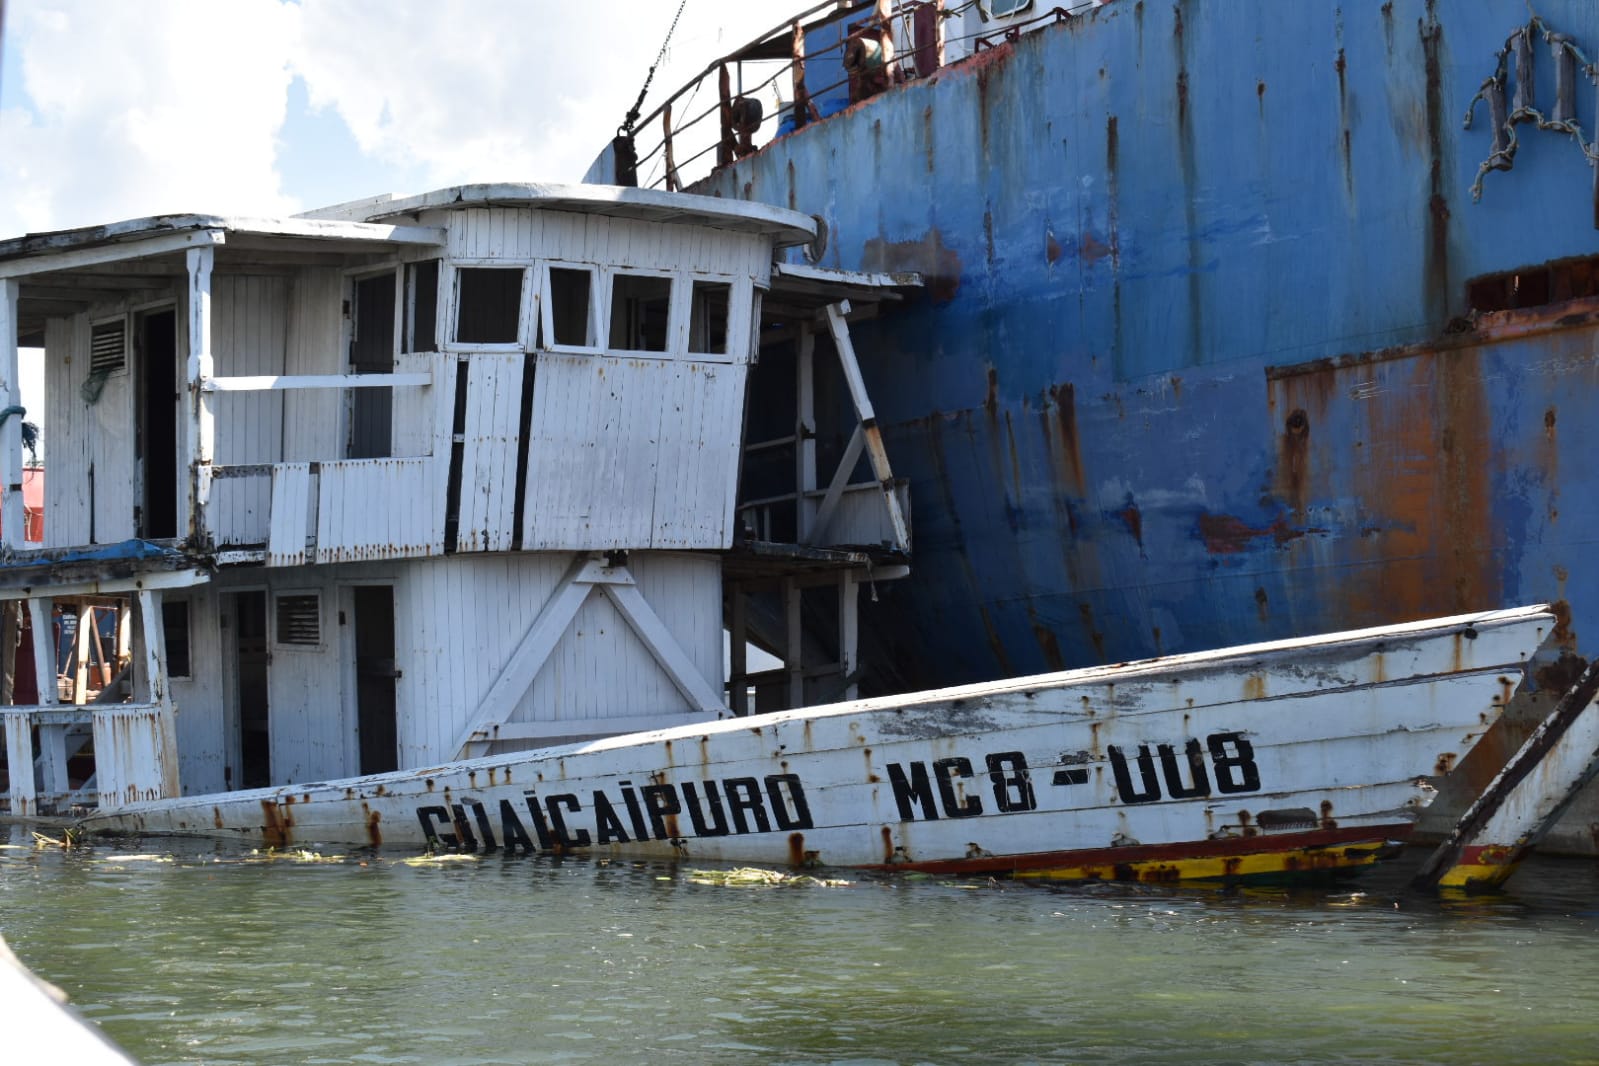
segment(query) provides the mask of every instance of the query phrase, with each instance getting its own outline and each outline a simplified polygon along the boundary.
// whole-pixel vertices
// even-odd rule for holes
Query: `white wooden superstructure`
[[[46,350],[45,547],[22,549],[19,418],[0,419],[0,598],[31,618],[37,699],[3,706],[9,807],[16,814],[98,800],[102,806],[258,786],[299,784],[706,719],[748,710],[743,587],[776,588],[789,629],[764,641],[786,658],[783,690],[799,702],[825,673],[853,694],[856,586],[900,575],[910,536],[904,491],[887,466],[845,322],[909,279],[774,272],[774,249],[814,238],[809,216],[748,203],[595,186],[477,185],[350,204],[287,220],[168,216],[0,242],[0,406],[15,405],[18,340]],[[828,337],[852,403],[853,439],[829,484],[797,456],[790,495],[802,528],[751,551],[756,511],[739,501],[745,422],[767,294],[783,316],[765,322],[774,335]],[[807,653],[799,607],[802,587],[839,588],[837,629]],[[813,366],[778,385],[796,409],[795,443],[816,437]],[[739,567],[728,597],[735,635],[733,699],[726,684],[723,569]],[[86,683],[91,658],[121,670],[111,683]],[[63,640],[74,650],[77,680],[56,662]],[[77,622],[77,638],[56,638],[56,613]],[[99,643],[106,610],[117,619],[116,642]],[[92,736],[93,767],[75,755]]]

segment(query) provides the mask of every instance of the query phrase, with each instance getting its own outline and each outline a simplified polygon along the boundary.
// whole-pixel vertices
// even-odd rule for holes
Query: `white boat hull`
[[[1555,621],[1543,608],[1520,609],[715,722],[355,779],[129,805],[90,816],[88,829],[147,833],[223,834],[277,847],[325,843],[480,851],[497,849],[791,865],[825,865],[1084,878],[1166,879],[1281,873],[1362,865],[1376,858],[1383,842],[1402,838],[1434,792],[1428,780],[1464,756],[1501,712]]]

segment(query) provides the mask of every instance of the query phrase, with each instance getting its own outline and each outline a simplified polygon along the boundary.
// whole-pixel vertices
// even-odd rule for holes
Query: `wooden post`
[[[137,593],[140,615],[141,633],[144,644],[144,656],[148,701],[153,704],[163,704],[168,700],[164,632],[161,622],[162,593],[158,590],[141,589]]]
[[[788,677],[788,708],[796,708],[804,705],[804,683],[801,587],[795,578],[785,578],[782,584],[782,592],[785,615],[786,666]]]
[[[728,66],[724,63],[719,66],[719,87],[720,101],[719,114],[720,136],[717,152],[717,167],[726,166],[734,160],[736,141],[732,126],[731,85]]]
[[[744,716],[751,713],[748,700],[748,676],[747,653],[748,634],[746,593],[742,585],[733,582],[729,586],[730,608],[729,645],[730,662],[729,673],[729,704],[735,715]]]
[[[8,768],[8,795],[12,817],[28,816],[36,813],[37,795],[34,772],[35,757],[32,736],[32,715],[19,711],[8,711],[3,714]]]
[[[0,705],[11,705],[15,703],[16,654],[20,636],[20,603],[14,599],[0,603]]]
[[[846,320],[850,306],[847,300],[827,305],[826,313],[839,359],[859,417],[866,450],[876,478],[883,492],[897,550],[909,551],[909,529],[894,489],[893,475],[854,351]]]
[[[80,706],[85,704],[88,685],[90,649],[94,623],[94,610],[92,606],[85,604],[79,608],[77,630],[75,635],[76,659],[74,674],[73,703]]]
[[[816,513],[817,502],[808,495],[817,488],[815,424],[814,363],[815,335],[809,323],[800,323],[797,345],[796,374],[795,464],[797,541],[808,544]]]
[[[7,549],[23,548],[25,540],[25,519],[22,490],[22,454],[21,435],[22,415],[13,413],[0,424],[0,538]],[[0,279],[0,407],[8,408],[20,406],[18,344],[20,284],[17,278]]]
[[[131,775],[142,783],[159,779],[160,797],[165,798],[178,796],[180,791],[175,733],[175,707],[170,695],[162,609],[163,593],[159,590],[139,589],[137,596],[144,647],[149,702],[154,705],[152,727],[156,732],[151,744],[158,765],[152,771],[147,767]]]
[[[811,104],[805,78],[805,33],[803,25],[797,20],[792,25],[791,48],[793,99],[791,112],[795,130],[801,128],[809,121]]]
[[[672,124],[671,126],[672,106],[669,100],[662,109],[665,180],[667,191],[680,191],[681,186],[675,163]]]
[[[32,627],[36,676],[38,680],[38,704],[49,706],[59,703],[58,691],[56,643],[53,621],[53,601],[49,598],[37,598],[28,600]],[[40,754],[42,762],[42,792],[45,797],[61,796],[68,792],[65,741],[65,726],[57,724],[42,724],[38,727]]]
[[[858,584],[854,570],[845,570],[838,575],[838,654],[840,670],[845,686],[841,698],[845,700],[858,699],[858,684],[851,678],[858,666]]]
[[[189,530],[191,539],[200,544],[210,539],[206,513],[211,487],[211,469],[215,447],[215,424],[211,393],[203,386],[214,374],[214,362],[211,349],[211,275],[214,262],[214,248],[208,245],[187,251],[188,287],[188,344],[187,381],[190,399],[189,434],[185,443],[191,502]],[[146,476],[157,476],[147,471]]]

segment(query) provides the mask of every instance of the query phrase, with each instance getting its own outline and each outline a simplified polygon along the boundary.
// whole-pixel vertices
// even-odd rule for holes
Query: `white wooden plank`
[[[312,479],[310,463],[285,463],[273,468],[268,548],[268,565],[276,567],[304,565],[307,557],[307,538],[310,527],[309,511],[312,494]]]
[[[458,749],[464,756],[482,753],[493,740],[496,726],[507,719],[544,665],[550,654],[595,586],[609,581],[608,571],[602,562],[579,557],[572,564],[560,584],[543,606],[473,713],[460,738]]]
[[[21,817],[36,813],[37,789],[33,770],[35,757],[32,735],[33,716],[25,712],[6,709],[0,711],[0,719],[4,725],[7,755],[9,810],[12,817]]]
[[[187,291],[187,341],[186,380],[188,384],[188,411],[187,434],[182,436],[184,463],[189,475],[190,501],[199,528],[205,528],[204,517],[210,499],[211,467],[215,453],[215,422],[213,400],[203,389],[204,382],[215,374],[211,332],[211,278],[215,250],[208,245],[189,249],[187,253],[188,286]],[[190,523],[179,521],[178,530],[186,532]],[[146,471],[147,475],[161,476],[160,472]]]
[[[434,511],[439,505],[426,506],[427,488],[434,483],[431,457],[348,460],[321,464],[317,488],[316,561],[321,564],[397,558],[414,558],[438,553],[443,547]],[[277,550],[271,547],[271,558],[277,559]]]
[[[24,416],[19,412],[9,415],[0,426],[0,535],[7,550],[19,549],[25,544],[25,529],[22,484],[22,466],[21,427]],[[0,407],[21,406],[17,345],[20,284],[15,278],[0,278]]]
[[[343,315],[343,279],[338,270],[330,268],[309,268],[298,272],[293,281],[284,370],[288,376],[342,374],[346,364],[341,346]],[[343,396],[334,390],[289,391],[284,397],[283,459],[288,460],[321,460],[343,455],[342,418]]]
[[[19,278],[41,273],[73,269],[164,254],[223,243],[224,235],[217,230],[197,230],[105,245],[59,251],[0,263],[0,278]]]

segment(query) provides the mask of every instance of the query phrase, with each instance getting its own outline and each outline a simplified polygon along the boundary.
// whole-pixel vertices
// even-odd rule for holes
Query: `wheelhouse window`
[[[592,268],[550,265],[549,269],[547,295],[544,304],[544,333],[548,347],[595,350],[598,346],[594,304],[595,274]]]
[[[618,350],[648,352],[667,352],[669,347],[672,282],[671,277],[624,273],[617,273],[612,280],[609,348]]]
[[[439,260],[434,259],[407,264],[405,268],[406,291],[404,340],[403,351],[409,353],[434,351],[437,345],[436,333],[438,293]]]
[[[693,281],[690,317],[690,332],[688,350],[694,353],[726,355],[728,351],[728,334],[732,287],[730,283],[697,280]]]
[[[523,286],[525,270],[521,268],[468,267],[457,269],[457,311],[454,335],[455,342],[465,344],[514,344],[519,341]]]

